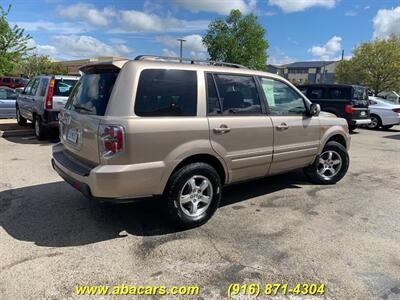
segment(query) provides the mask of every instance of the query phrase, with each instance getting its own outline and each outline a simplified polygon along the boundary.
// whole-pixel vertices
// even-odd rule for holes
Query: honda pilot
[[[303,169],[311,181],[320,184],[335,184],[346,174],[349,164],[348,152],[350,141],[346,120],[321,112],[318,104],[313,104],[295,87],[282,77],[272,74],[248,69],[239,65],[211,62],[177,61],[141,56],[134,60],[91,63],[80,68],[83,74],[71,93],[65,107],[60,111],[60,143],[53,146],[52,166],[61,177],[86,196],[101,201],[125,202],[160,195],[167,214],[174,222],[183,227],[191,227],[203,224],[213,215],[219,205],[224,185],[282,173],[297,169]]]

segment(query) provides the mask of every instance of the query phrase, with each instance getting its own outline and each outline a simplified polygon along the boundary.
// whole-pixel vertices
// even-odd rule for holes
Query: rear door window
[[[39,96],[45,96],[48,86],[49,80],[48,78],[43,78],[42,77],[41,82],[39,93]]]
[[[321,87],[312,87],[309,89],[308,98],[311,99],[323,99],[324,97],[324,93],[325,89]]]
[[[77,82],[77,80],[65,79],[56,79],[55,82],[54,87],[54,91],[53,96],[55,96],[68,97],[70,94],[73,88]]]
[[[214,74],[215,81],[217,86],[219,96],[220,104],[222,108],[222,114],[227,115],[263,115],[260,100],[256,86],[255,80],[252,76],[244,75],[218,74]]]
[[[94,69],[92,72],[84,74],[76,84],[71,93],[66,105],[66,109],[73,110],[83,114],[90,114],[103,116],[105,113],[112,90],[118,74],[119,70],[110,69],[102,70],[98,70]]]
[[[150,117],[173,116],[195,116],[197,113],[197,75],[196,71],[164,69],[147,69],[142,71],[139,80],[135,104],[135,114],[139,116]]]

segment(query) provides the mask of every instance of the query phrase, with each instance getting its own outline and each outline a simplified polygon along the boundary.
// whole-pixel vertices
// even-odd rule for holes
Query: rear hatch
[[[59,79],[55,79],[54,81],[53,96],[53,109],[56,110],[60,110],[64,107],[73,88],[77,82],[79,78],[73,79],[67,79],[61,78]]]
[[[368,95],[368,91],[366,87],[358,86],[353,86],[352,91],[352,99],[351,103],[354,109],[353,108],[352,117],[354,119],[365,119],[369,118],[369,106]]]
[[[60,112],[60,139],[69,155],[80,161],[89,165],[95,165],[100,163],[98,139],[98,131],[99,125],[105,113],[112,90],[120,69],[112,64],[105,64],[101,65],[95,65],[83,70],[86,72],[82,76],[72,91],[64,109]]]

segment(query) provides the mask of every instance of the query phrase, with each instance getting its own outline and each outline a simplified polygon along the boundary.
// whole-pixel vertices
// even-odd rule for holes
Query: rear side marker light
[[[400,108],[396,108],[394,109],[391,110],[396,113],[400,113]]]

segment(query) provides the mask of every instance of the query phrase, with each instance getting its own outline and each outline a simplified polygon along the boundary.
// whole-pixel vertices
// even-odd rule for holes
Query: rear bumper
[[[54,169],[64,180],[83,193],[86,197],[102,201],[125,202],[129,202],[137,199],[146,198],[162,194],[163,190],[161,179],[166,166],[161,162],[155,162],[142,164],[126,165],[99,165],[91,168],[82,165],[69,156],[64,154],[62,144],[58,144],[53,147],[52,165]]]
[[[352,120],[352,123],[355,125],[366,125],[371,123],[371,119],[369,118],[367,119],[360,119]]]
[[[48,127],[58,128],[59,124],[59,120],[58,117],[59,111],[47,110],[45,110],[42,118],[44,125]]]

